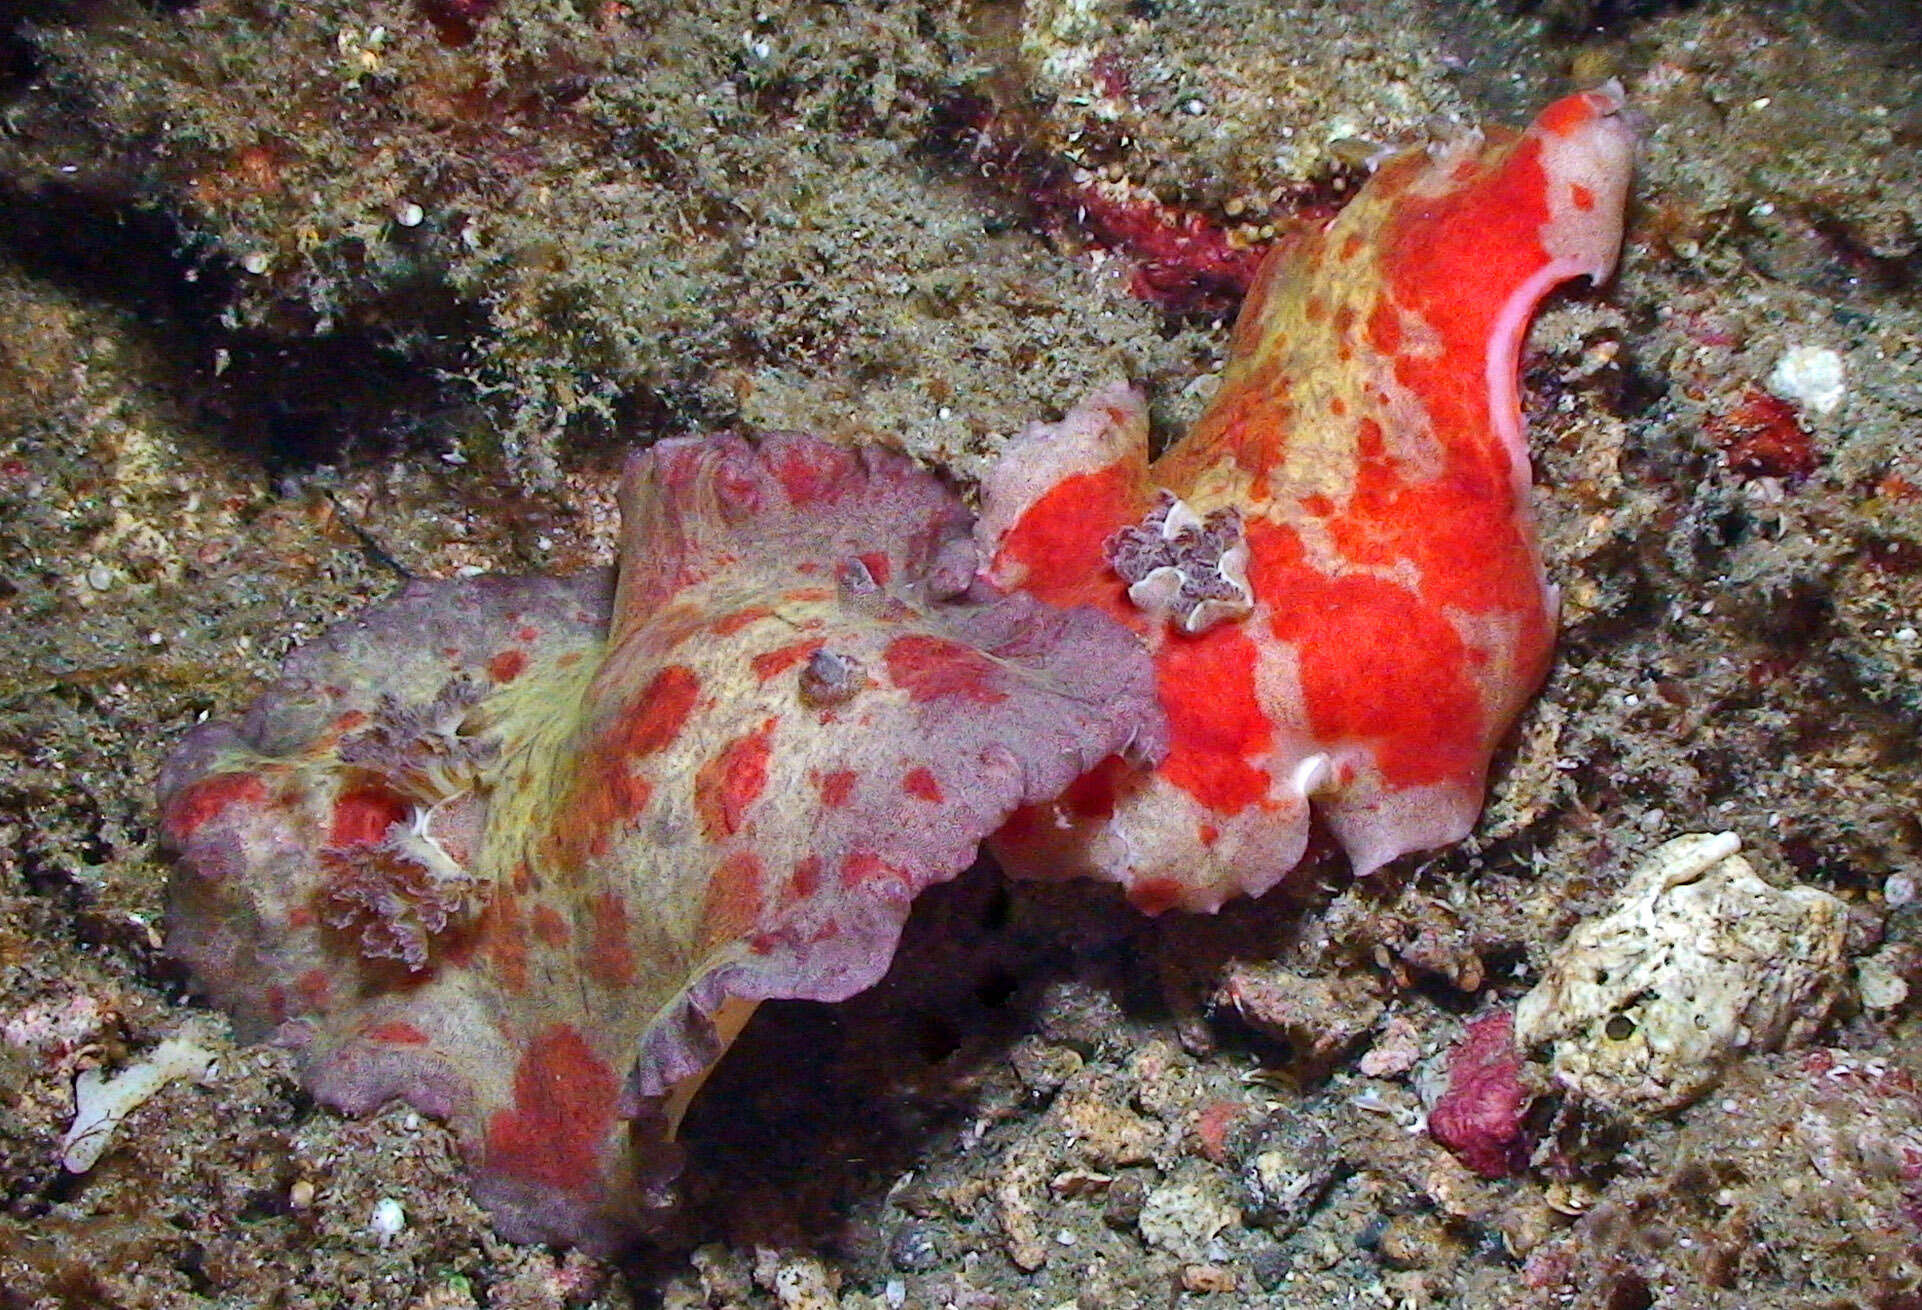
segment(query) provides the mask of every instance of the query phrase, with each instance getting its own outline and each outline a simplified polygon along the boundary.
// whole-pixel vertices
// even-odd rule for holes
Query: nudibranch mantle
[[[785,433],[754,444],[735,436],[661,442],[632,460],[623,484],[619,583],[604,571],[566,580],[498,577],[416,582],[300,649],[241,721],[198,726],[172,754],[161,779],[161,835],[181,858],[169,891],[168,948],[247,1036],[269,1035],[299,1051],[303,1077],[319,1100],[357,1114],[396,1097],[450,1122],[472,1169],[475,1190],[506,1237],[615,1249],[647,1226],[679,1164],[671,1137],[684,1101],[756,1003],[768,998],[843,999],[881,978],[916,894],[968,867],[985,837],[1017,806],[1049,799],[1111,752],[1156,759],[1162,730],[1148,658],[1131,632],[1093,611],[1065,612],[978,583],[970,514],[956,493],[904,456]]]
[[[1063,605],[1092,604],[1135,627],[1153,653],[1172,738],[1166,759],[1151,772],[1104,766],[1054,801],[1019,814],[992,844],[1005,868],[1022,876],[1099,875],[1122,883],[1142,908],[1216,909],[1229,896],[1267,890],[1302,859],[1314,812],[1364,874],[1401,854],[1461,840],[1479,815],[1490,754],[1547,672],[1557,604],[1537,547],[1517,380],[1520,344],[1537,303],[1563,280],[1606,278],[1616,262],[1634,145],[1615,84],[1558,100],[1521,133],[1497,131],[1389,159],[1329,225],[1286,241],[1270,254],[1239,316],[1220,387],[1192,432],[1151,463],[1143,402],[1124,386],[1100,390],[1060,423],[1030,427],[984,480],[978,529],[989,581]]]

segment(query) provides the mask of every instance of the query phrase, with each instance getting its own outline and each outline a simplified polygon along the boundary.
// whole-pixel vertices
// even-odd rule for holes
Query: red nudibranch
[[[1104,766],[1048,804],[1022,812],[992,843],[1005,868],[1027,876],[1096,875],[1120,882],[1143,909],[1215,909],[1229,896],[1266,891],[1300,861],[1313,807],[1361,873],[1404,853],[1461,840],[1479,815],[1490,754],[1542,680],[1552,653],[1555,602],[1536,543],[1517,379],[1520,344],[1537,303],[1563,280],[1607,277],[1616,258],[1634,144],[1613,84],[1556,101],[1524,132],[1493,133],[1390,159],[1332,222],[1273,251],[1243,308],[1220,387],[1193,431],[1151,464],[1142,402],[1122,386],[1097,393],[1060,423],[1029,428],[984,483],[979,527],[990,581],[1064,605],[1093,604],[1135,628],[1153,653],[1171,732],[1168,754],[1153,772]]]
[[[1390,160],[1335,222],[1272,255],[1242,316],[1221,390],[1193,433],[1151,465],[1140,401],[1124,388],[1098,393],[1061,423],[1030,429],[986,483],[979,522],[948,487],[901,456],[793,435],[661,442],[629,464],[618,575],[418,582],[299,650],[241,720],[195,728],[161,777],[161,835],[180,860],[169,894],[168,947],[242,1030],[293,1046],[317,1098],[356,1113],[396,1097],[449,1121],[502,1233],[613,1250],[644,1228],[678,1162],[671,1138],[682,1105],[755,1002],[777,996],[838,1000],[881,977],[915,894],[963,869],[989,834],[1012,873],[1116,878],[1145,909],[1202,908],[1271,886],[1301,859],[1312,803],[1361,869],[1465,834],[1479,807],[1488,754],[1544,674],[1554,611],[1532,529],[1515,370],[1528,315],[1553,284],[1613,266],[1631,151],[1613,87],[1562,99],[1524,133]]]

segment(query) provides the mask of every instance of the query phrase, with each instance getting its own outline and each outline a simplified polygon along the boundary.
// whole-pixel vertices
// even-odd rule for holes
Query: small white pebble
[[[104,563],[96,561],[90,564],[86,571],[86,581],[93,590],[105,592],[110,589],[114,582],[114,571]]]
[[[1836,351],[1822,347],[1803,346],[1790,349],[1781,358],[1767,379],[1767,388],[1779,398],[1790,401],[1818,414],[1831,414],[1842,402],[1846,393],[1846,368],[1843,358]]]
[[[1058,1231],[1055,1236],[1056,1243],[1063,1247],[1071,1247],[1077,1244],[1077,1236],[1071,1231],[1064,1229]]]
[[[1903,907],[1914,903],[1917,898],[1917,886],[1914,878],[1907,873],[1897,872],[1889,875],[1884,881],[1883,892],[1886,904],[1892,908]]]
[[[240,259],[240,267],[247,273],[258,276],[266,273],[271,265],[270,257],[264,252],[258,251],[250,251]]]
[[[400,1202],[394,1198],[386,1197],[377,1202],[372,1212],[371,1227],[375,1234],[384,1241],[398,1235],[406,1226],[406,1213]]]
[[[401,227],[412,228],[420,225],[424,219],[424,210],[418,203],[407,202],[397,206],[394,212],[394,219]]]
[[[1919,636],[1916,628],[1905,626],[1890,634],[1895,641],[1907,644],[1915,642]]]

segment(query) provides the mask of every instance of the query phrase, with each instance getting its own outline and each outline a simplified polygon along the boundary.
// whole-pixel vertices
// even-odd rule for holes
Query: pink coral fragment
[[[1513,1041],[1513,1013],[1503,1010],[1484,1015],[1469,1024],[1465,1035],[1448,1056],[1446,1089],[1428,1113],[1429,1134],[1476,1173],[1490,1179],[1506,1177],[1525,1168],[1534,1145],[1525,1122],[1533,1098],[1522,1078],[1522,1058]]]

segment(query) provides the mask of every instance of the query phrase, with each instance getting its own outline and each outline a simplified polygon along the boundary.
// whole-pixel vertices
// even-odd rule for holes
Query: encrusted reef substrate
[[[1913,1140],[1916,647],[1914,212],[1914,65],[1904,46],[1827,21],[1743,6],[1623,15],[1581,55],[1622,76],[1646,127],[1628,257],[1614,292],[1554,307],[1526,357],[1546,557],[1563,594],[1564,635],[1544,700],[1524,719],[1479,834],[1455,854],[1208,921],[1142,921],[1102,898],[969,876],[910,920],[902,971],[833,1016],[802,1002],[749,1029],[712,1086],[732,1114],[688,1120],[693,1208],[657,1263],[624,1280],[599,1263],[491,1241],[444,1132],[399,1106],[364,1122],[313,1109],[284,1054],[227,1045],[208,1084],[178,1078],[137,1108],[87,1175],[56,1170],[78,1070],[139,1068],[191,1014],[153,946],[163,895],[148,806],[162,747],[204,714],[240,706],[272,677],[285,648],[396,585],[380,552],[418,573],[574,571],[609,557],[611,471],[562,441],[553,497],[498,496],[439,457],[355,458],[330,473],[268,476],[181,384],[181,357],[105,284],[9,249],[0,386],[0,633],[11,658],[0,739],[0,1258],[9,1288],[51,1304],[175,1305],[224,1297],[265,1304],[290,1285],[345,1305],[781,1305],[939,1304],[1166,1304],[1339,1305],[1372,1294],[1472,1305],[1897,1305],[1916,1279],[1903,1150]],[[1737,1060],[1716,1088],[1666,1121],[1569,1120],[1575,1148],[1497,1184],[1476,1179],[1415,1127],[1464,1017],[1525,992],[1575,923],[1605,914],[1639,860],[1675,833],[1729,831],[1770,885],[1813,884],[1849,905],[1846,995],[1813,1049]],[[1119,173],[1154,177],[1169,204],[1270,193],[1279,183],[1158,145],[1188,135],[1258,163],[1276,149],[1240,109],[1361,69],[1352,91],[1281,123],[1319,148],[1415,126],[1428,111],[1512,122],[1560,88],[1509,85],[1518,58],[1554,72],[1573,52],[1454,13],[1395,24],[1395,69],[1358,47],[1365,16],[1222,5],[1207,16],[1225,30],[1322,32],[1233,56],[1182,10],[1095,16],[1050,77],[1127,89],[1151,162],[1115,146]],[[947,394],[872,386],[937,453],[958,421],[965,472],[995,435],[1111,373],[1150,378],[1161,431],[1193,415],[1218,337],[1189,326],[1162,340],[1155,310],[1018,225],[985,238],[973,191],[925,191],[910,164],[881,176],[963,244],[965,332],[991,349],[939,349]],[[848,406],[819,367],[753,370],[755,423],[825,428]],[[1786,354],[1812,346],[1844,363],[1839,407],[1757,403]],[[793,313],[877,304],[866,270],[828,269]],[[30,137],[36,178],[96,157]],[[1048,110],[1085,141],[1103,108],[1062,95]],[[658,86],[696,122],[702,78]],[[748,26],[720,14],[707,48],[732,51]],[[1003,396],[980,428],[958,396]],[[901,327],[901,310],[861,319],[863,335]],[[1211,98],[1199,64],[1230,68]],[[774,28],[808,19],[763,5]],[[767,158],[809,139],[782,131]]]

